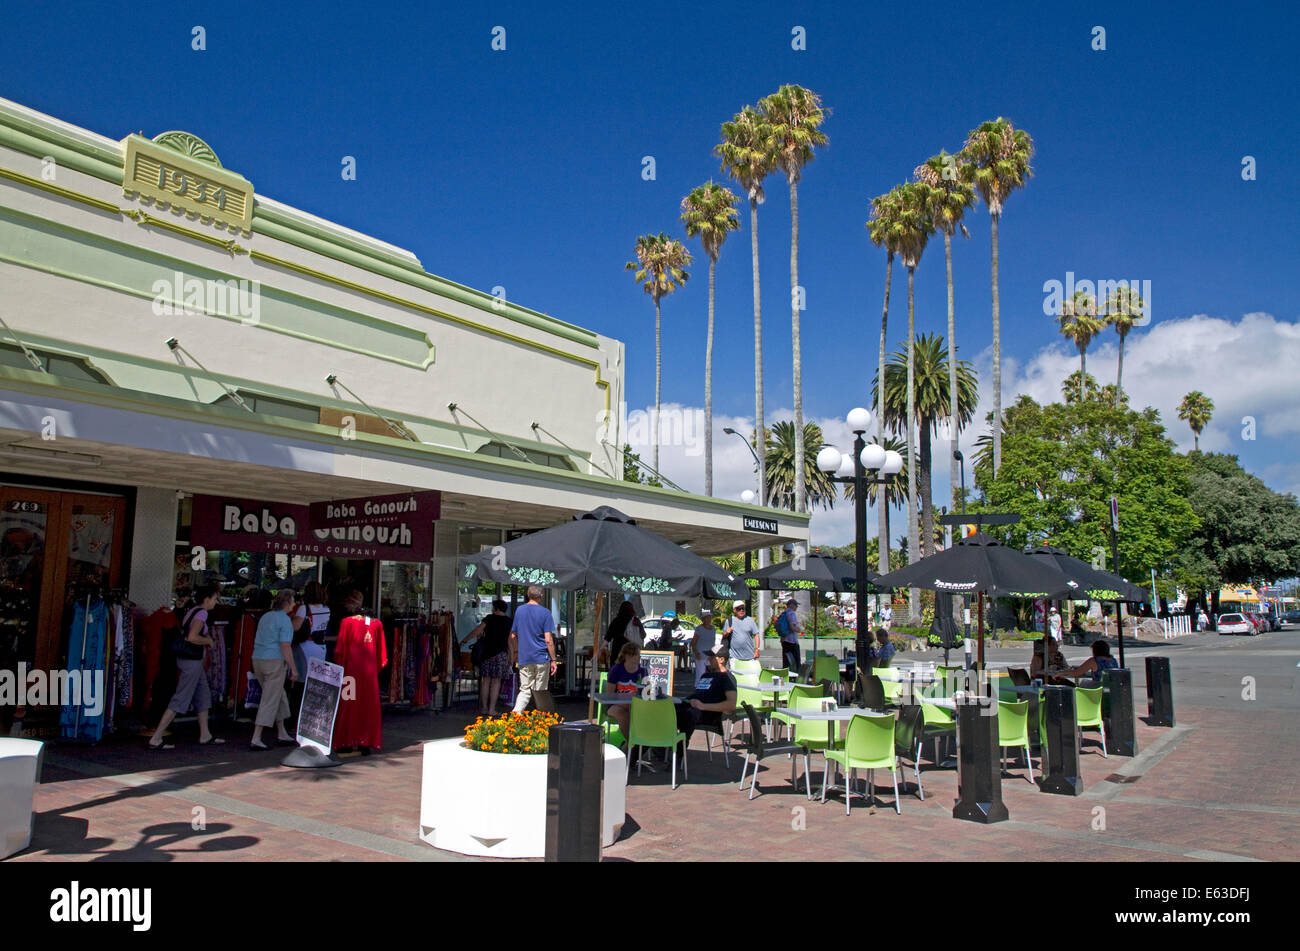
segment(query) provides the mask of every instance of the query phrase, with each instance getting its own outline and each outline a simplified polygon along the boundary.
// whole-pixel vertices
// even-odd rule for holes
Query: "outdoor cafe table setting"
[[[780,707],[775,711],[795,719],[810,721],[827,721],[827,738],[828,748],[833,748],[838,730],[837,723],[846,723],[857,715],[882,715],[884,711],[874,710],[853,706],[839,707],[834,705],[834,701],[827,698],[828,702],[820,709]],[[827,791],[845,791],[845,786],[831,785]]]
[[[633,699],[638,699],[642,696],[639,691],[598,693],[594,696],[597,703],[608,706],[623,705],[630,705]],[[684,698],[674,696],[657,698],[679,704],[685,702]]]

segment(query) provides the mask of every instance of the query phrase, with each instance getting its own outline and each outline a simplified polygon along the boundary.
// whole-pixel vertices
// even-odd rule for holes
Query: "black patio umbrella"
[[[527,535],[492,549],[460,559],[460,581],[472,583],[484,581],[508,584],[624,593],[724,599],[742,598],[746,587],[737,575],[636,524],[635,520],[608,506],[600,506],[557,526]]]
[[[740,578],[750,589],[763,590],[806,590],[820,592],[857,592],[856,568],[840,559],[818,553],[811,553],[799,560],[793,559],[753,571]],[[817,599],[813,597],[814,613],[814,657],[817,651]],[[875,573],[868,572],[868,583],[874,588]]]
[[[1028,556],[1045,564],[1055,566],[1080,586],[1080,593],[1096,601],[1133,602],[1149,602],[1151,597],[1145,589],[1129,582],[1116,574],[1095,568],[1083,560],[1071,556],[1062,549],[1045,545],[1025,550]],[[1122,621],[1117,615],[1119,654],[1123,657]]]
[[[1036,598],[1071,598],[1078,592],[1078,585],[1053,565],[1045,564],[999,542],[985,533],[977,533],[958,541],[951,547],[875,579],[875,584],[881,588],[917,587],[954,594],[983,593],[993,597]],[[982,633],[980,639],[980,657],[984,656]]]

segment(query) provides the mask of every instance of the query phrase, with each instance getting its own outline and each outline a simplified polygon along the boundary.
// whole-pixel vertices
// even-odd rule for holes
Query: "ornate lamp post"
[[[848,457],[833,447],[822,448],[817,457],[817,467],[834,482],[853,485],[855,494],[856,588],[856,608],[857,612],[856,649],[857,662],[861,668],[870,646],[867,605],[867,558],[866,511],[868,485],[887,485],[902,469],[903,461],[900,454],[875,444],[867,445],[863,436],[871,427],[873,416],[869,410],[858,407],[849,412],[846,419],[855,436],[852,455]]]

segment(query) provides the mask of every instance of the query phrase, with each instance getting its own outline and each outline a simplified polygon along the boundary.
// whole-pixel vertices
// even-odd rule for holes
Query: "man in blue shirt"
[[[515,611],[509,642],[510,661],[519,668],[519,690],[514,708],[514,713],[522,713],[534,698],[539,711],[554,712],[556,708],[549,691],[549,679],[557,670],[554,640],[555,628],[554,620],[549,610],[542,605],[543,591],[537,585],[527,588],[527,603]]]

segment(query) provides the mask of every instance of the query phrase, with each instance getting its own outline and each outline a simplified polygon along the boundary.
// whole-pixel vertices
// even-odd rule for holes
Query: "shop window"
[[[546,467],[576,471],[572,461],[566,456],[521,446],[514,446],[498,441],[491,441],[476,451],[480,454],[516,460],[520,459],[514,449],[522,453],[530,463]]]
[[[38,356],[50,374],[66,379],[100,384],[111,385],[111,381],[97,370],[92,367],[85,358],[55,354],[35,348],[27,348]],[[0,343],[0,366],[12,367],[25,370],[33,370],[32,366],[19,346],[7,343]]]

